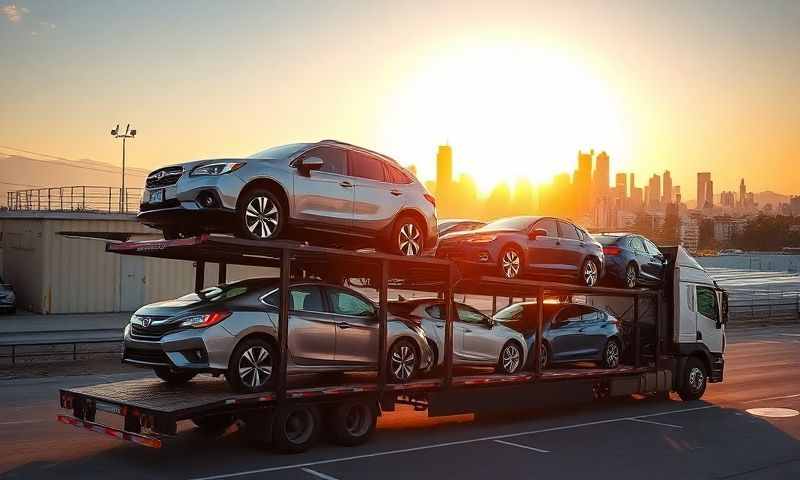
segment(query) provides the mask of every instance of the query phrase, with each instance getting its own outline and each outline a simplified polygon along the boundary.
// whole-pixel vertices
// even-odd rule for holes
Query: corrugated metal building
[[[144,304],[175,297],[194,290],[194,266],[192,262],[110,254],[105,252],[105,242],[91,239],[64,237],[60,232],[122,232],[159,235],[156,231],[137,223],[132,215],[62,212],[0,212],[0,227],[3,253],[2,276],[15,287],[19,308],[41,313],[82,313],[132,311]],[[228,281],[242,278],[276,275],[275,269],[237,266],[228,266]],[[217,277],[216,264],[207,264],[205,277],[207,285],[214,284]]]

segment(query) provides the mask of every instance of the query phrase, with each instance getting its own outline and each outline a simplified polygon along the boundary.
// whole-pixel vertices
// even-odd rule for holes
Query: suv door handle
[[[395,196],[399,196],[402,195],[402,192],[398,190],[394,189],[390,191],[391,194]]]
[[[339,183],[340,186],[344,188],[352,188],[353,186],[353,184],[351,182],[347,181],[343,181]]]
[[[351,327],[351,325],[349,323],[345,322],[340,322],[336,325],[341,329],[346,329]]]

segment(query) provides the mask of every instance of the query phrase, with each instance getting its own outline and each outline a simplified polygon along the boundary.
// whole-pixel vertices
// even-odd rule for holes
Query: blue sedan
[[[665,269],[666,258],[654,243],[641,235],[625,233],[606,233],[594,235],[594,239],[603,246],[605,269],[608,278],[617,285],[628,288],[635,288],[641,285],[658,286],[662,282]]]
[[[603,311],[587,305],[567,303],[544,303],[543,308],[543,339],[540,362],[542,368],[558,363],[585,361],[596,362],[606,368],[616,368],[619,364],[625,346],[624,337],[619,320]],[[536,302],[521,302],[512,304],[497,312],[493,318],[497,322],[521,333],[526,340],[529,352],[533,352],[535,347],[538,311]],[[529,353],[525,368],[532,370],[534,355]]]

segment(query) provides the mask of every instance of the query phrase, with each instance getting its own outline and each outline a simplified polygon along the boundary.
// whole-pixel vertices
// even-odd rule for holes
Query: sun
[[[593,148],[608,151],[612,157],[627,155],[630,150],[630,136],[616,99],[599,76],[593,74],[586,65],[556,50],[509,43],[499,43],[494,45],[462,46],[430,57],[405,79],[386,102],[384,120],[380,127],[381,145],[403,164],[416,164],[420,178],[435,179],[435,147],[446,142],[454,147],[454,175],[467,174],[472,176],[484,193],[502,180],[511,183],[522,177],[536,183],[548,182],[558,172],[573,172],[577,150]]]

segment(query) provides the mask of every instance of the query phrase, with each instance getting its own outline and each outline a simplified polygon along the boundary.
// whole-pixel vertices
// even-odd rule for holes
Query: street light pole
[[[122,213],[127,213],[127,196],[125,182],[126,154],[126,142],[127,138],[134,138],[137,132],[136,129],[130,130],[130,124],[127,124],[126,129],[124,133],[120,133],[119,123],[115,128],[111,130],[111,135],[115,138],[122,138],[123,142],[122,155],[122,180],[120,196],[120,206],[119,211]]]

